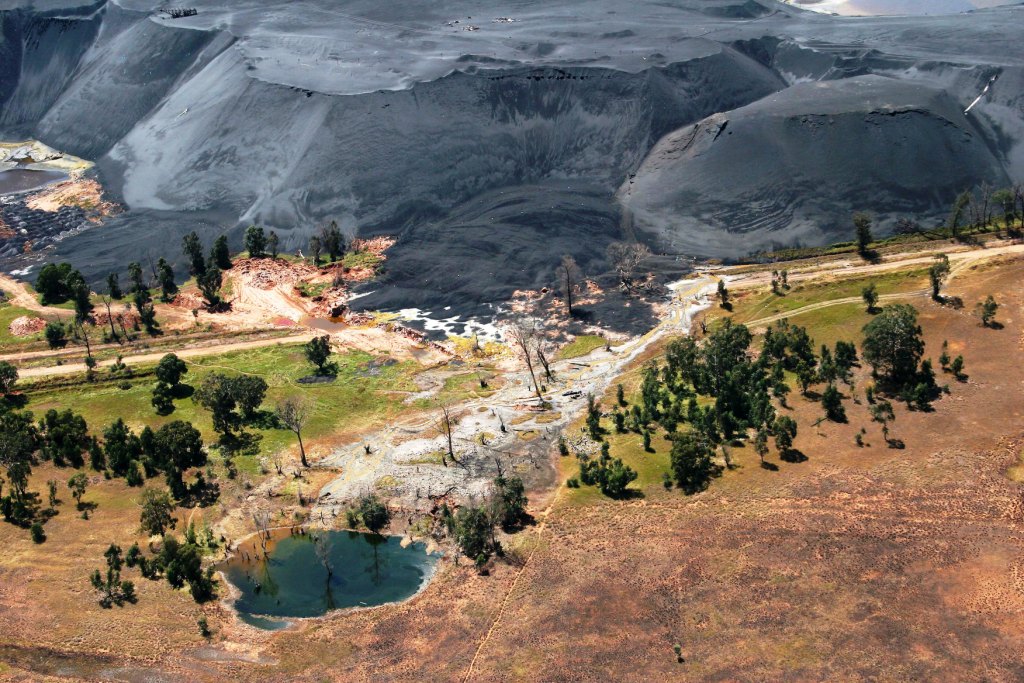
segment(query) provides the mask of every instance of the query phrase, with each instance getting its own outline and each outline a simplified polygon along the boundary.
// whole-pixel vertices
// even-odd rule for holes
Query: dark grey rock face
[[[101,179],[130,209],[104,226],[63,240],[55,257],[70,258],[95,280],[146,252],[179,260],[180,236],[194,228],[208,241],[226,231],[237,248],[244,225],[256,221],[277,230],[288,250],[301,248],[319,221],[336,218],[349,234],[398,234],[384,280],[363,306],[472,305],[504,299],[514,288],[544,284],[561,254],[570,251],[593,272],[603,270],[603,252],[609,241],[640,237],[659,250],[690,255],[735,255],[775,244],[818,243],[845,235],[852,210],[872,209],[885,224],[899,215],[937,217],[961,189],[985,181],[1002,185],[1024,172],[1024,47],[1018,37],[1024,6],[948,16],[860,19],[821,16],[768,0],[679,0],[675,2],[590,0],[416,3],[255,0],[195,0],[196,16],[169,19],[153,0],[19,0],[0,14],[0,139],[35,137],[58,149],[96,160]],[[999,77],[988,94],[966,117],[962,112],[994,75]]]

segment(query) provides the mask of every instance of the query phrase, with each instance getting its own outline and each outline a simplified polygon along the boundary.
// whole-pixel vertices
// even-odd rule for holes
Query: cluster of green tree
[[[215,240],[208,258],[204,257],[204,251],[202,243],[197,233],[193,230],[183,238],[183,251],[189,261],[189,272],[195,279],[198,286],[209,308],[216,308],[222,304],[220,293],[222,282],[222,270],[229,270],[232,266],[227,238],[223,234]]]
[[[192,597],[198,602],[204,602],[216,596],[212,565],[203,570],[202,561],[204,555],[218,546],[212,532],[206,524],[198,531],[191,521],[186,528],[183,542],[166,532],[177,524],[174,516],[175,502],[166,491],[154,487],[143,490],[140,520],[142,532],[162,537],[159,552],[147,557],[135,542],[122,557],[121,548],[113,543],[105,553],[109,565],[105,581],[99,570],[95,570],[90,580],[100,593],[100,604],[106,607],[134,601],[134,585],[120,580],[121,565],[130,568],[138,567],[143,577],[152,580],[166,579],[176,589],[188,584]]]
[[[45,264],[40,271],[35,284],[36,291],[40,294],[40,302],[45,305],[61,304],[70,300],[74,302],[76,320],[80,323],[90,318],[93,307],[90,298],[90,290],[82,274],[68,263],[51,264]]]
[[[327,264],[332,263],[344,257],[348,247],[343,234],[334,220],[321,225],[318,233],[309,238],[309,249],[311,257],[315,266],[319,266],[323,255],[327,255]]]
[[[100,593],[99,604],[105,608],[109,608],[114,605],[123,606],[126,602],[134,604],[137,600],[134,583],[128,580],[121,580],[121,570],[124,564],[121,548],[112,543],[104,553],[107,565],[105,578],[100,569],[95,569],[89,578],[93,588]]]
[[[762,353],[753,360],[750,351],[752,336],[747,328],[727,321],[700,345],[688,337],[674,341],[668,348],[664,368],[651,363],[644,370],[640,406],[634,406],[632,428],[648,429],[653,422],[660,425],[673,443],[670,458],[671,479],[686,492],[701,491],[720,470],[713,460],[714,451],[727,441],[754,433],[756,442],[766,444],[768,436],[774,435],[784,458],[790,454],[796,425],[788,416],[777,417],[772,398],[784,401],[789,388],[785,381],[785,371],[817,367],[811,341],[805,329],[785,323],[776,326],[766,335]],[[678,433],[678,423],[689,423],[689,431]],[[762,461],[766,450],[760,450]]]
[[[790,389],[786,381],[787,373],[793,373],[805,397],[819,397],[827,420],[846,421],[840,382],[853,387],[853,370],[860,360],[853,342],[838,341],[832,349],[823,345],[817,355],[806,329],[783,320],[766,330],[760,354],[753,353],[750,330],[727,319],[701,344],[686,336],[669,344],[664,365],[651,362],[643,368],[639,400],[630,407],[620,386],[611,415],[616,433],[632,431],[642,435],[645,449],[650,451],[651,433],[660,427],[672,443],[669,472],[665,480],[690,493],[703,490],[721,470],[713,457],[720,447],[728,466],[728,444],[734,439],[751,439],[763,465],[771,437],[784,461],[801,457],[792,447],[799,428],[791,417],[777,414],[774,400],[784,407]],[[920,364],[921,332],[916,323],[906,330],[902,307],[886,307],[865,330],[865,355],[881,378],[899,378],[899,384],[885,384],[902,390],[910,382],[915,407],[933,399],[937,393],[927,360]],[[626,477],[603,445],[601,458],[592,463],[586,460],[580,470],[583,483],[601,483],[602,476],[611,478],[613,489]],[[587,415],[587,426],[594,440],[602,437],[601,412],[592,400]],[[910,345],[912,371],[905,370],[902,349]],[[887,335],[902,336],[899,345],[882,338]],[[812,395],[811,386],[825,384],[820,394]]]
[[[137,599],[133,582],[121,579],[121,568],[138,568],[142,576],[150,580],[166,579],[173,588],[182,588],[187,584],[194,600],[200,603],[205,602],[215,597],[215,583],[213,579],[213,567],[202,568],[205,549],[199,542],[192,527],[192,537],[190,541],[187,532],[185,542],[179,541],[175,536],[163,535],[159,552],[147,558],[136,542],[123,554],[120,546],[112,543],[104,554],[107,561],[107,569],[105,578],[99,569],[94,570],[90,578],[92,585],[100,594],[99,602],[103,607],[120,606],[126,602],[135,603]]]
[[[446,503],[441,509],[441,520],[462,554],[474,562],[478,568],[482,568],[494,554],[503,554],[503,549],[495,534],[495,529],[499,527],[506,531],[517,529],[527,520],[526,507],[528,502],[522,480],[517,477],[507,477],[500,473],[495,479],[492,493],[483,504],[473,504],[461,507],[452,515]]]
[[[268,256],[274,259],[278,257],[279,251],[280,239],[276,232],[272,231],[268,235],[262,226],[255,225],[250,225],[246,230],[244,240],[246,250],[251,258],[264,258]]]
[[[230,462],[231,457],[238,452],[253,453],[258,450],[260,435],[246,432],[244,428],[249,425],[260,424],[276,426],[273,415],[260,409],[269,386],[261,377],[250,375],[229,376],[219,373],[211,373],[205,377],[193,394],[192,400],[210,412],[214,429],[219,435],[218,443],[226,461]]]
[[[599,457],[592,459],[584,455],[580,457],[580,472],[578,482],[574,478],[567,484],[571,487],[575,487],[580,483],[587,485],[596,485],[603,494],[613,498],[620,498],[624,496],[629,483],[637,479],[637,473],[618,458],[612,458],[610,454],[610,444],[604,440],[601,444],[601,452]]]
[[[207,501],[216,496],[218,487],[206,482],[201,471],[193,482],[186,484],[185,475],[188,470],[206,465],[207,458],[199,431],[186,421],[174,421],[154,430],[147,426],[136,436],[120,418],[103,430],[102,441],[90,434],[85,418],[68,409],[63,410],[49,409],[37,423],[31,412],[23,409],[11,397],[17,378],[16,370],[8,365],[0,365],[0,376],[4,395],[0,405],[0,466],[4,467],[10,490],[6,495],[0,495],[0,514],[9,522],[32,529],[33,537],[43,540],[42,525],[54,512],[52,503],[49,510],[41,508],[40,494],[27,490],[33,466],[41,462],[51,462],[58,467],[84,468],[86,464],[109,477],[123,477],[130,486],[140,486],[148,479],[162,473],[175,499]],[[83,472],[69,478],[68,484],[85,518],[89,512],[80,502],[88,481]],[[51,502],[55,496],[55,484],[51,489]],[[0,479],[0,494],[4,491]]]
[[[578,453],[577,458],[580,465],[580,473],[578,477],[569,478],[566,485],[576,489],[581,484],[598,486],[604,495],[615,498],[624,496],[629,483],[637,478],[637,473],[619,458],[613,458],[610,453],[610,444],[605,440],[606,432],[601,423],[602,413],[600,405],[591,394],[588,398],[586,425],[591,438],[601,444],[601,451],[599,456],[595,458],[586,453]],[[625,431],[625,419],[616,406],[614,415],[616,431],[621,432]],[[618,398],[621,404],[626,405],[621,390]],[[644,439],[645,448],[649,448],[649,434]],[[638,424],[635,417],[632,425]],[[634,414],[639,415],[639,407]]]
[[[159,552],[149,557],[145,556],[137,544],[131,546],[125,556],[125,565],[131,567],[138,566],[143,577],[152,580],[166,579],[173,588],[183,588],[187,583],[191,595],[196,602],[203,603],[215,597],[215,583],[213,579],[214,570],[212,565],[203,569],[203,556],[208,550],[207,546],[201,545],[193,529],[190,539],[188,529],[184,541],[179,541],[174,535],[163,535]]]
[[[391,515],[386,505],[374,494],[367,494],[360,497],[355,506],[346,510],[346,518],[349,527],[355,529],[361,525],[373,533],[378,533],[390,523]]]
[[[931,361],[923,358],[925,347],[921,328],[918,324],[916,308],[908,304],[895,304],[884,307],[864,328],[863,357],[870,366],[881,391],[893,396],[898,396],[907,403],[908,408],[927,409],[942,391],[936,383]]]
[[[151,402],[158,415],[167,415],[174,411],[173,399],[187,396],[191,391],[191,387],[181,382],[182,378],[188,371],[187,365],[173,353],[164,356],[158,364],[155,371],[157,382],[153,390]]]
[[[964,359],[962,355],[958,355],[954,358],[951,358],[948,352],[948,340],[944,340],[942,346],[942,351],[939,358],[940,366],[943,371],[952,374],[959,381],[966,381],[967,376],[964,372]]]

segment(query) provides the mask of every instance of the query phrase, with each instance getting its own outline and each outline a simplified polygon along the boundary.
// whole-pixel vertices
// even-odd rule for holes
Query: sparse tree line
[[[126,266],[129,283],[127,290],[122,286],[119,273],[108,273],[106,280],[106,292],[99,294],[108,316],[103,331],[103,343],[133,341],[143,328],[152,337],[161,333],[156,318],[154,304],[154,291],[164,303],[173,301],[179,290],[175,277],[173,265],[161,256],[155,263],[149,258],[149,276],[139,261],[133,261]],[[69,342],[69,335],[87,345],[87,365],[94,368],[86,323],[95,324],[92,294],[82,274],[68,263],[51,263],[43,266],[34,284],[43,305],[58,305],[71,301],[74,305],[74,316],[70,322],[52,321],[47,324],[44,335],[51,348],[61,348]],[[222,271],[230,269],[232,265],[227,237],[221,234],[214,242],[207,257],[198,234],[194,230],[183,237],[182,250],[189,263],[189,274],[194,278],[208,308],[215,309],[224,304],[220,294],[223,281]],[[277,256],[279,237],[272,230],[268,237],[262,227],[253,225],[246,230],[245,241],[252,257]],[[127,304],[118,311],[111,304],[127,300]]]
[[[312,261],[314,266],[319,267],[326,256],[326,264],[329,265],[342,259],[350,246],[346,240],[336,221],[332,220],[320,225],[319,230],[309,238],[308,247]]]
[[[896,221],[895,233],[899,235],[928,234],[938,237],[947,237],[960,241],[970,234],[982,232],[1005,232],[1008,237],[1019,237],[1024,235],[1024,184],[1017,183],[1008,188],[996,189],[986,183],[976,188],[967,190],[958,195],[951,206],[948,218],[932,230],[925,229],[920,223],[908,218],[902,218]],[[852,218],[856,246],[859,254],[865,258],[872,258],[876,255],[870,248],[874,240],[871,215],[857,211]]]

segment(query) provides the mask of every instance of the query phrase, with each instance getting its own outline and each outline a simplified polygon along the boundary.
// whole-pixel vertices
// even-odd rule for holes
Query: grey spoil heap
[[[647,240],[656,251],[702,256],[732,256],[775,244],[821,243],[848,235],[850,212],[870,208],[884,230],[904,214],[925,221],[944,216],[957,193],[976,183],[1006,184],[1024,172],[1024,43],[1018,39],[1024,6],[941,16],[853,18],[824,15],[772,0],[679,0],[675,2],[590,0],[499,2],[388,3],[317,0],[299,5],[282,0],[197,0],[186,4],[197,12],[173,18],[151,0],[108,2],[24,0],[0,14],[0,140],[39,139],[56,149],[95,161],[102,184],[128,209],[102,227],[66,238],[54,257],[69,259],[95,281],[149,250],[176,258],[182,235],[195,228],[208,244],[226,228],[236,249],[244,226],[254,221],[276,229],[286,250],[302,248],[320,220],[335,218],[350,235],[396,234],[386,273],[358,303],[365,308],[470,307],[506,299],[514,289],[548,284],[559,254],[572,253],[589,272],[603,271],[606,244],[623,238]],[[999,78],[969,114],[962,113],[996,74]]]

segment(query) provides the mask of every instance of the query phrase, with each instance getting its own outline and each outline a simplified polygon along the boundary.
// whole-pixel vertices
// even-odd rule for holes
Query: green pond
[[[431,577],[439,555],[427,553],[424,543],[412,543],[402,548],[400,537],[368,534],[346,531],[293,532],[289,530],[273,531],[265,558],[257,537],[242,544],[233,558],[220,567],[224,575],[241,592],[234,605],[245,622],[258,627],[271,630],[288,625],[277,618],[317,617],[335,609],[372,606],[404,600],[415,594]]]

